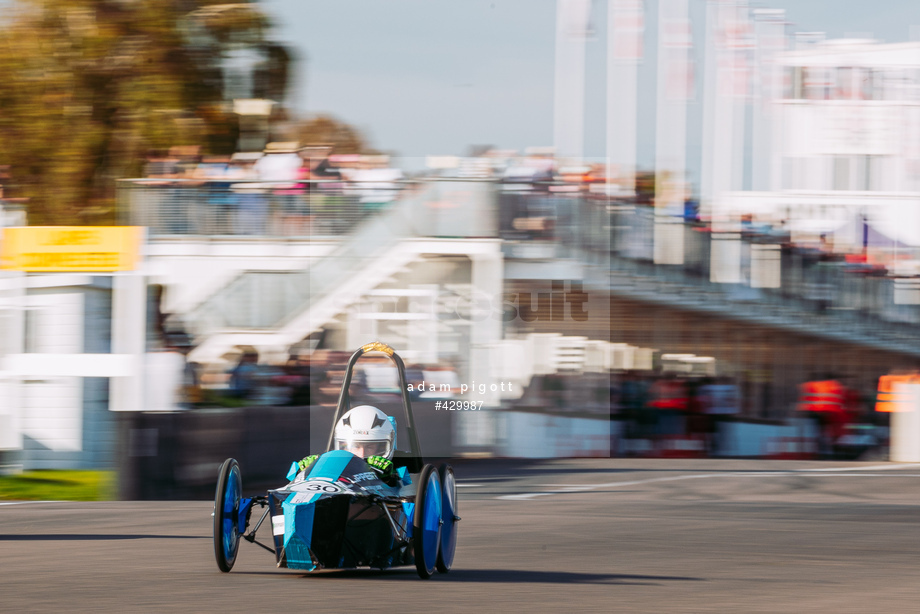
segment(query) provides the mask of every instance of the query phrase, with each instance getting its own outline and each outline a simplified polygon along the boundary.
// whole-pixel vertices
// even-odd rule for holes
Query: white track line
[[[727,474],[700,474],[696,475],[691,475],[657,478],[642,480],[615,482],[601,484],[581,485],[577,485],[569,486],[564,489],[537,493],[529,493],[501,496],[496,498],[507,500],[526,500],[536,497],[589,491],[601,488],[613,488],[623,486],[628,486],[658,482],[717,477],[723,476]]]
[[[578,485],[570,485],[560,489],[549,491],[500,496],[495,498],[505,500],[529,500],[537,497],[584,492],[600,489],[621,487],[661,482],[733,476],[740,477],[788,477],[795,476],[826,477],[920,477],[920,474],[869,474],[851,473],[860,471],[902,469],[920,467],[920,463],[909,464],[835,468],[808,469],[767,472],[743,472],[698,474],[596,484]],[[850,473],[838,473],[845,471]]]
[[[883,470],[895,470],[920,467],[920,463],[892,463],[892,464],[852,467],[841,467],[821,468],[789,470],[799,472],[841,472],[845,471],[850,472],[854,471]]]

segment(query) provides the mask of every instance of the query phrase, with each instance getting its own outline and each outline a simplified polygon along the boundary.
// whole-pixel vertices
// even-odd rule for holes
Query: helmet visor
[[[387,440],[366,440],[344,439],[336,439],[336,446],[338,450],[346,450],[362,458],[366,458],[372,456],[379,456],[388,457],[390,450],[390,442]]]

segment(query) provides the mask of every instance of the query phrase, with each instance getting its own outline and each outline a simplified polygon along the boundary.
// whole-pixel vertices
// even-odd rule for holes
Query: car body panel
[[[269,491],[273,530],[279,566],[310,571],[319,568],[350,568],[364,565],[381,568],[413,562],[405,547],[401,547],[380,504],[371,500],[375,497],[404,497],[415,489],[405,481],[409,474],[404,471],[399,472],[400,478],[396,486],[390,486],[380,480],[376,473],[363,459],[343,450],[334,450],[321,455],[311,466],[297,474],[292,481],[282,488]],[[388,507],[395,524],[411,537],[411,516],[415,506],[410,501]]]

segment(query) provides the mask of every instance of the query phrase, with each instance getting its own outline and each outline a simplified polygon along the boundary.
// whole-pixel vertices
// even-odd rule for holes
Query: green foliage
[[[656,181],[656,177],[654,172],[641,172],[636,175],[635,188],[637,196],[637,201],[641,204],[645,204],[650,205],[654,203],[655,196],[658,185]]]
[[[5,197],[27,197],[30,224],[101,224],[114,222],[115,179],[141,175],[148,152],[178,145],[201,145],[204,152],[222,154],[233,152],[238,128],[237,119],[222,99],[221,52],[229,46],[262,42],[268,22],[253,2],[217,3],[206,0],[16,0],[3,11],[9,18],[0,29],[0,163],[11,166]]]
[[[221,391],[208,389],[201,390],[201,400],[198,405],[201,407],[220,407],[231,408],[248,407],[252,405],[252,401],[244,398],[237,398],[228,396]]]
[[[110,471],[79,471],[50,470],[26,472],[19,475],[0,476],[0,500],[47,500],[92,501],[113,500],[116,496],[116,482],[115,473]]]
[[[300,122],[293,129],[290,136],[291,140],[295,140],[304,146],[327,146],[331,148],[331,153],[340,154],[372,154],[377,153],[370,147],[360,132],[353,127],[329,115],[320,114],[310,119]]]

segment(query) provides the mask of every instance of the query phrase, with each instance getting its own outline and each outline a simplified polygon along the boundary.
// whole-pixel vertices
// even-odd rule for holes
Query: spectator
[[[259,179],[254,165],[262,157],[262,153],[237,153],[232,156],[227,171],[227,178],[235,183],[230,184],[230,190],[234,193],[235,206],[233,226],[233,233],[237,235],[258,235],[264,233],[266,218],[266,207],[261,186],[257,183],[251,183]]]
[[[165,345],[168,351],[174,352],[182,357],[182,373],[179,388],[179,397],[178,406],[184,409],[190,409],[202,401],[200,381],[198,370],[200,365],[188,360],[188,354],[194,347],[191,337],[182,326],[175,324],[169,327],[165,335]]]
[[[198,230],[207,234],[227,234],[231,232],[231,216],[235,206],[235,194],[229,189],[232,181],[230,174],[230,159],[226,157],[207,157],[202,160],[193,173],[193,177],[205,181],[204,186],[207,196],[207,208],[204,215],[200,217],[205,227]]]
[[[362,156],[359,160],[356,169],[342,170],[342,175],[353,183],[353,192],[358,195],[363,207],[367,210],[376,210],[384,208],[397,198],[398,183],[403,177],[402,170],[388,167],[389,160],[387,156]]]
[[[258,362],[259,356],[257,351],[251,345],[244,348],[238,363],[231,372],[230,377],[229,396],[239,399],[248,399],[253,395],[256,389],[258,374]]]
[[[737,385],[729,377],[721,377],[712,381],[708,381],[698,389],[701,411],[710,418],[708,431],[707,444],[710,454],[717,454],[725,448],[725,442],[721,440],[725,432],[724,423],[740,412],[740,397]]]
[[[297,354],[290,357],[284,368],[283,382],[286,384],[290,391],[290,397],[289,404],[295,406],[307,406],[311,404],[311,369],[309,356]]]
[[[266,147],[264,154],[256,163],[254,167],[259,179],[271,192],[269,215],[269,233],[278,236],[286,234],[285,229],[285,219],[297,212],[297,194],[290,191],[297,190],[300,170],[303,165],[303,160],[297,152],[298,148],[297,143],[269,143]]]
[[[654,414],[647,409],[649,398],[649,382],[638,372],[628,372],[620,388],[620,399],[627,425],[629,438],[651,438],[654,430]]]

